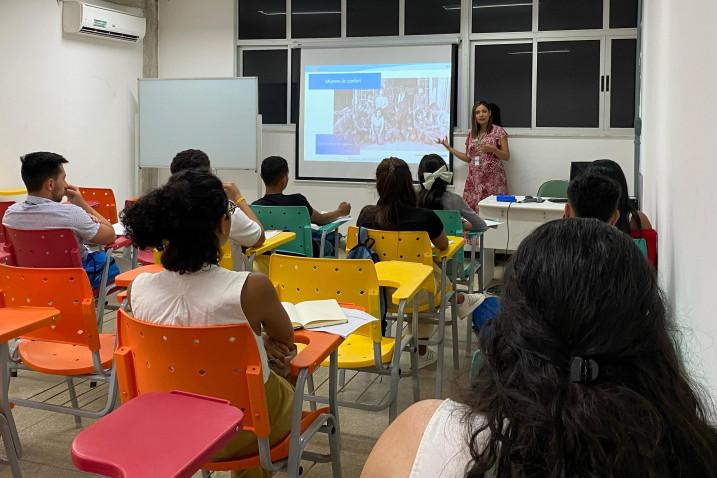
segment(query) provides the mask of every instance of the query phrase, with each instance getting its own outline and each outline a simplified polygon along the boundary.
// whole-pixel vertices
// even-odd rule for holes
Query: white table
[[[547,200],[541,203],[497,202],[495,196],[489,196],[478,203],[479,213],[482,218],[495,220],[503,223],[495,228],[488,229],[483,236],[485,251],[484,263],[486,284],[494,278],[494,254],[496,250],[503,252],[512,252],[516,250],[521,241],[539,226],[552,220],[563,218],[565,203],[554,203]],[[524,200],[524,196],[516,196],[518,201]]]

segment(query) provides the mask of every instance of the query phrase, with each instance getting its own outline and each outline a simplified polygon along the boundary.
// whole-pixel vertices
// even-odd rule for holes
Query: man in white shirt
[[[261,245],[265,239],[264,232],[260,222],[249,206],[247,201],[242,195],[238,187],[232,182],[223,182],[224,188],[229,200],[235,203],[237,207],[232,215],[229,239],[232,255],[234,270],[239,271],[248,270],[248,260],[241,247],[255,247]],[[211,170],[209,158],[202,150],[190,149],[178,153],[174,158],[170,166],[170,172],[174,174],[185,169],[198,169]]]
[[[66,181],[66,175],[63,164],[69,162],[59,154],[48,152],[33,152],[22,157],[21,176],[28,192],[27,200],[9,206],[3,218],[3,225],[17,229],[49,229],[66,228],[72,230],[80,244],[88,243],[105,245],[113,242],[116,238],[112,225],[91,207],[85,201],[76,186],[69,185]],[[83,260],[87,257],[89,251],[88,247],[82,247],[81,252]],[[60,203],[65,195],[68,199],[68,203]]]

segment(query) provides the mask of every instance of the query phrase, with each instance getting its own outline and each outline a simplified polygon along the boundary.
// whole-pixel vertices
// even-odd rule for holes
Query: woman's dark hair
[[[523,240],[507,269],[500,315],[481,330],[481,350],[485,359],[472,386],[467,419],[472,460],[467,477],[483,477],[492,469],[497,477],[543,476],[552,477],[644,476],[649,477],[717,477],[717,431],[707,423],[708,410],[690,383],[673,342],[674,324],[668,319],[654,273],[634,242],[619,230],[594,219],[566,219],[544,224]],[[592,372],[585,381],[576,380],[570,367],[576,357],[590,360]]]
[[[593,172],[606,176],[616,181],[620,187],[620,198],[618,204],[618,208],[620,216],[615,226],[625,233],[630,234],[630,222],[634,219],[638,226],[638,230],[642,229],[639,213],[634,207],[629,197],[627,183],[625,176],[619,164],[609,159],[601,159],[592,162],[585,172],[585,174]]]
[[[471,111],[471,136],[475,139],[479,138],[480,131],[480,127],[477,122],[475,118],[475,113],[479,106],[483,106],[487,108],[490,114],[486,128],[486,133],[490,133],[492,130],[494,124],[493,111],[490,104],[486,101],[481,100],[475,103]]]
[[[228,213],[228,201],[220,179],[207,171],[199,169],[188,169],[172,175],[166,185],[142,197],[131,207],[122,212],[121,219],[127,233],[138,248],[155,248],[163,253],[161,259],[162,265],[168,270],[177,272],[181,274],[198,271],[207,264],[218,264],[221,254],[221,248],[217,234],[218,221]]]
[[[375,221],[379,229],[394,230],[398,227],[401,208],[406,206],[416,207],[416,196],[412,181],[411,172],[406,162],[396,157],[390,157],[382,160],[376,170],[376,185],[379,196],[375,210]]]
[[[423,186],[424,178],[424,173],[432,173],[444,166],[448,167],[442,157],[437,154],[434,153],[423,156],[419,165],[418,172],[418,180],[420,187],[417,196],[417,206],[420,207],[435,210],[443,210],[442,197],[446,191],[448,183],[439,178],[435,179],[429,191]]]

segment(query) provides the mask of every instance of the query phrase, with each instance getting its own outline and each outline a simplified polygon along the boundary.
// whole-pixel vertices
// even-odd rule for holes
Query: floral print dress
[[[492,153],[478,154],[479,145],[490,145],[500,148],[502,139],[508,136],[506,131],[500,126],[494,125],[489,133],[485,134],[478,140],[469,135],[466,139],[466,154],[471,158],[468,175],[465,184],[463,197],[468,205],[478,213],[478,203],[483,199],[492,195],[507,194],[507,180],[502,160]]]

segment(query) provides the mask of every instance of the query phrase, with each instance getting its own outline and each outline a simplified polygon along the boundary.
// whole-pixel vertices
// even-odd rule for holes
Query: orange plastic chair
[[[115,197],[111,188],[94,188],[80,187],[80,192],[85,201],[96,201],[99,205],[93,208],[112,224],[118,223],[118,217]]]
[[[72,407],[58,405],[17,398],[10,399],[17,405],[75,415],[75,423],[80,424],[80,417],[98,418],[109,412],[113,407],[116,390],[113,357],[115,334],[99,334],[95,314],[92,290],[84,270],[80,268],[32,268],[14,267],[0,264],[0,289],[4,294],[4,300],[7,307],[27,306],[42,307],[54,307],[60,311],[62,319],[54,324],[23,335],[18,347],[19,356],[23,367],[37,372],[66,377]],[[97,412],[79,408],[73,382],[73,378],[85,378],[94,381],[102,380],[108,383],[107,402],[103,409]]]
[[[234,460],[209,462],[203,468],[207,470],[241,470],[261,466],[268,470],[277,471],[284,470],[290,478],[299,476],[299,463],[301,459],[319,462],[332,462],[333,477],[340,476],[340,442],[335,395],[336,375],[336,350],[343,339],[332,334],[304,332],[295,334],[296,340],[308,344],[291,362],[292,371],[297,377],[293,406],[292,429],[285,439],[271,447],[269,441],[270,425],[262,371],[267,366],[260,357],[253,331],[248,323],[234,325],[201,327],[180,327],[160,325],[138,320],[119,309],[117,325],[119,345],[115,359],[122,403],[146,393],[178,390],[225,399],[244,412],[243,429],[256,433],[259,453]],[[330,379],[334,386],[332,405],[310,412],[302,412],[303,392],[307,378],[328,355],[333,355]],[[329,432],[330,456],[303,452],[305,445],[321,428]]]

